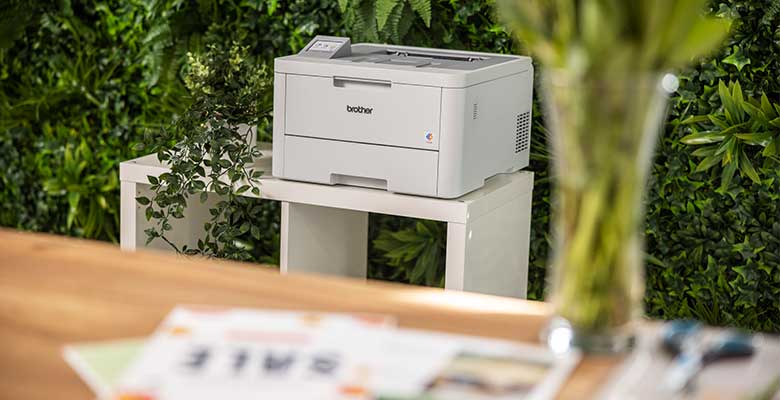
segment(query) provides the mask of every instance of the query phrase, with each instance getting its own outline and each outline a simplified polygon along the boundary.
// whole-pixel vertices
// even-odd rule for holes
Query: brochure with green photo
[[[145,342],[144,339],[125,339],[99,342],[95,342],[67,345],[62,352],[66,361],[87,384],[100,399],[110,398],[112,391],[121,375],[141,351]]]

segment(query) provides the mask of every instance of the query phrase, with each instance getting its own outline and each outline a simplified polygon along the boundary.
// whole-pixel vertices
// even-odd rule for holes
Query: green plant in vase
[[[589,351],[620,351],[629,347],[633,336],[631,323],[640,312],[643,292],[642,261],[642,239],[639,230],[643,215],[642,200],[651,156],[665,115],[668,95],[676,89],[676,78],[666,72],[705,54],[720,43],[728,31],[729,21],[704,16],[706,0],[505,0],[499,3],[499,14],[511,30],[542,64],[542,89],[553,154],[556,201],[553,220],[556,239],[552,260],[551,298],[557,315],[550,327],[547,340],[554,349],[565,348],[571,344]]]
[[[154,222],[153,227],[146,229],[147,243],[158,239],[164,241],[179,252],[243,260],[253,259],[253,245],[245,239],[250,232],[254,238],[258,236],[248,219],[257,207],[253,201],[242,196],[247,190],[259,196],[258,178],[264,173],[253,168],[253,160],[261,155],[256,143],[257,127],[267,126],[271,111],[272,93],[269,76],[265,68],[250,57],[246,47],[234,43],[226,48],[211,44],[203,55],[188,54],[187,71],[184,80],[192,99],[190,107],[168,128],[153,132],[145,138],[146,145],[156,151],[158,159],[169,167],[170,171],[148,179],[154,196],[136,198],[139,204],[146,206],[146,218]],[[210,209],[211,218],[204,226],[204,235],[198,242],[197,248],[180,247],[167,237],[173,229],[172,219],[182,219],[191,196],[196,196],[202,203],[208,200],[210,192],[217,195],[217,200]]]

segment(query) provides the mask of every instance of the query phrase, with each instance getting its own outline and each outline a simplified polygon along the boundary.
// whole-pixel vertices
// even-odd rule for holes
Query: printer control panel
[[[318,35],[309,42],[299,54],[299,56],[318,58],[325,58],[329,59],[334,58],[347,57],[351,56],[351,42],[350,38]]]
[[[331,53],[335,52],[343,43],[338,42],[334,41],[324,40],[317,40],[309,49],[309,51],[322,51],[326,52]]]

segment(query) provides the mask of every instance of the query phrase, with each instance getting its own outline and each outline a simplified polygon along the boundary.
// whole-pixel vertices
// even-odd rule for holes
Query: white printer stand
[[[301,272],[327,274],[365,278],[367,266],[368,213],[370,212],[447,222],[447,239],[445,289],[451,289],[522,298],[526,297],[528,271],[531,204],[533,174],[526,170],[490,178],[484,187],[457,199],[443,199],[396,194],[382,190],[343,186],[332,186],[277,179],[269,176],[261,178],[261,198],[282,201],[280,269],[282,273]],[[121,189],[121,247],[127,251],[143,247],[146,240],[144,229],[150,225],[144,216],[144,207],[137,204],[135,197],[150,194],[147,176],[158,176],[167,170],[153,154],[121,163],[120,169]],[[170,236],[175,243],[194,246],[202,231],[203,224],[209,217],[208,209],[217,199],[213,194],[205,205],[196,200],[191,201],[183,220],[174,220],[174,228]],[[256,168],[270,173],[270,156],[256,160]],[[164,243],[155,240],[149,247],[167,249]]]

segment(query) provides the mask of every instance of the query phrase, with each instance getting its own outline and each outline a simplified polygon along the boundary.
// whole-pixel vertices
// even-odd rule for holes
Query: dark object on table
[[[675,357],[673,364],[667,373],[663,384],[665,389],[674,393],[692,391],[694,381],[699,372],[709,364],[719,360],[748,357],[754,354],[755,348],[752,342],[752,336],[739,332],[727,331],[717,336],[714,341],[706,340],[701,333],[701,323],[684,320],[670,322],[663,335],[662,345],[665,350]]]

